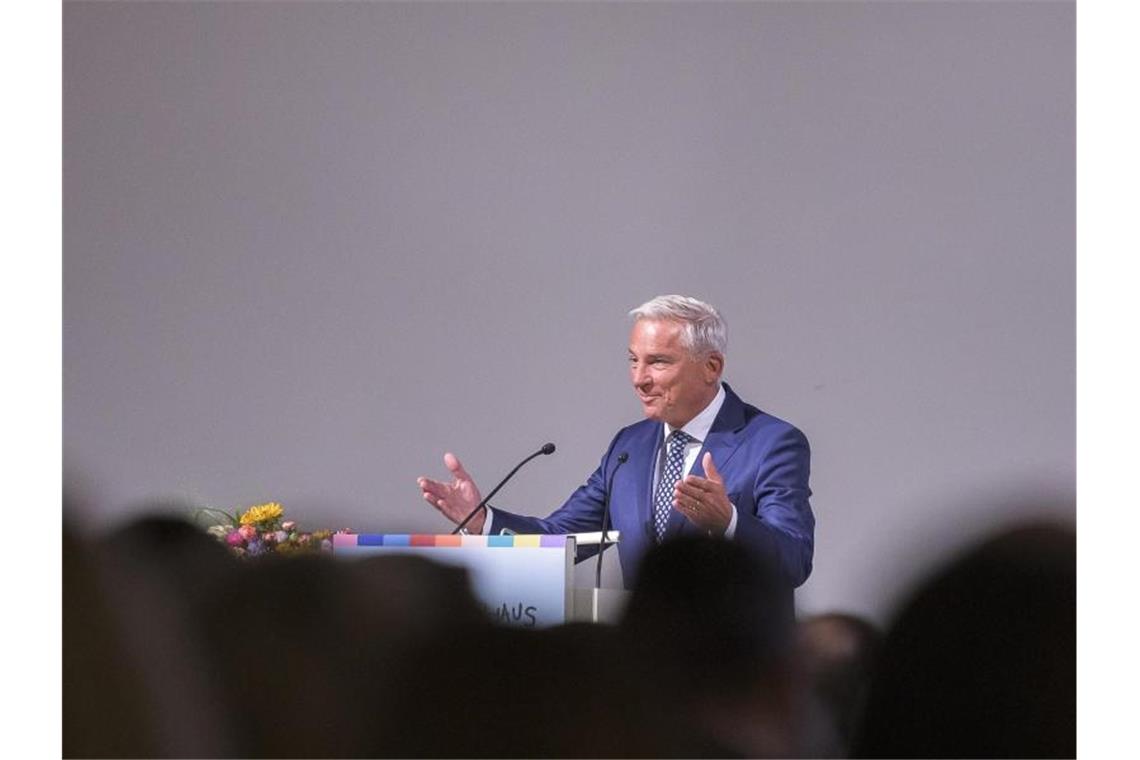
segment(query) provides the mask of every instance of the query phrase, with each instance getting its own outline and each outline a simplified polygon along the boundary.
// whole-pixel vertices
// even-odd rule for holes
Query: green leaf
[[[216,525],[226,525],[235,527],[239,524],[237,518],[222,510],[214,508],[198,508],[193,512],[191,519],[200,526],[204,525],[208,527]]]

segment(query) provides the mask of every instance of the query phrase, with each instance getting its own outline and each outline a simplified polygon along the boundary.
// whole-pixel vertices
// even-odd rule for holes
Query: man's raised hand
[[[458,524],[479,504],[481,497],[478,487],[454,454],[447,452],[444,456],[444,464],[454,477],[450,483],[445,483],[421,476],[417,481],[424,499],[438,509],[451,521]],[[481,509],[482,514],[473,517],[466,527],[474,534],[482,531],[485,514]]]
[[[710,453],[706,452],[702,459],[702,465],[705,471],[705,477],[689,475],[677,482],[674,495],[674,507],[695,524],[718,535],[722,535],[731,523],[733,506],[726,494],[722,476],[717,469]]]

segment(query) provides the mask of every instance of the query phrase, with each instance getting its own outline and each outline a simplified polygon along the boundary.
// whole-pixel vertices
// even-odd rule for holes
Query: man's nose
[[[637,387],[641,387],[646,385],[649,379],[648,373],[646,371],[643,367],[635,367],[631,372],[633,384]]]

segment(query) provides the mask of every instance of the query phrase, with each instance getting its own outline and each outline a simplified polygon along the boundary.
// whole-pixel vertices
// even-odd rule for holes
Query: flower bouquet
[[[272,502],[251,507],[239,515],[236,511],[232,514],[223,510],[212,508],[198,509],[194,515],[194,521],[206,526],[206,531],[225,544],[239,557],[253,557],[270,554],[284,555],[302,553],[330,552],[332,548],[331,531],[324,530],[308,533],[299,531],[296,521],[284,520],[284,511],[279,503]]]

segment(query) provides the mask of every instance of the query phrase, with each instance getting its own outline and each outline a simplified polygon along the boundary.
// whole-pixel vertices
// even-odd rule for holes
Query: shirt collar
[[[703,443],[709,432],[724,402],[726,395],[723,383],[720,383],[715,397],[702,411],[680,429],[697,441]],[[670,424],[664,422],[664,435],[666,439],[675,430]]]

